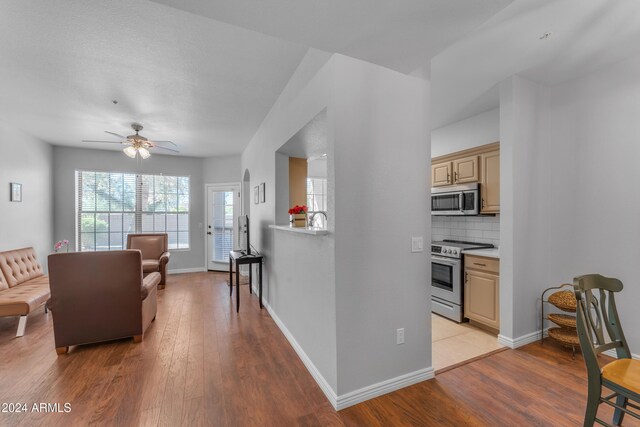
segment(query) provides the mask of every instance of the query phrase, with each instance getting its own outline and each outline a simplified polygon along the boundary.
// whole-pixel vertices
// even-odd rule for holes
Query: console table
[[[230,297],[232,296],[233,288],[233,264],[235,260],[236,292],[236,312],[239,312],[240,300],[240,288],[239,265],[249,264],[249,290],[252,294],[252,264],[258,263],[259,281],[259,300],[260,308],[263,309],[262,298],[262,268],[263,256],[259,254],[248,254],[243,251],[229,251],[229,277]]]

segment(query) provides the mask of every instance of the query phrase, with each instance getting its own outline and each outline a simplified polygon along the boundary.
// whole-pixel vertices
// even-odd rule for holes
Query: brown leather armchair
[[[125,251],[66,253],[53,254],[48,257],[49,277],[55,343],[57,354],[67,353],[69,346],[99,342],[129,337],[133,337],[135,342],[140,342],[146,329],[155,318],[157,307],[157,286],[160,280],[160,273],[154,272],[143,279],[141,252],[136,250]]]
[[[168,235],[165,233],[149,233],[147,234],[129,234],[127,237],[127,249],[139,249],[142,253],[142,259],[143,273],[146,275],[153,272],[159,272],[161,275],[161,280],[158,289],[164,289],[166,284],[166,277],[167,265],[169,261],[170,255],[168,251]]]

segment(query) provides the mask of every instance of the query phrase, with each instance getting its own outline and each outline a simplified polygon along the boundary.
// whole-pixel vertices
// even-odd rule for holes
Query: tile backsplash
[[[432,241],[440,241],[446,239],[460,240],[483,243],[490,243],[499,248],[500,240],[500,215],[495,216],[462,216],[458,217],[440,216],[432,216]]]

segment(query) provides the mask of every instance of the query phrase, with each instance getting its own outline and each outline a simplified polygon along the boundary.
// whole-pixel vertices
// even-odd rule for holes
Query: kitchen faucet
[[[325,218],[325,228],[326,226],[326,222],[328,221],[328,217],[327,216],[326,211],[312,211],[314,212],[310,212],[309,220],[309,224],[310,226],[314,226],[314,220],[316,215],[318,214],[322,214]]]

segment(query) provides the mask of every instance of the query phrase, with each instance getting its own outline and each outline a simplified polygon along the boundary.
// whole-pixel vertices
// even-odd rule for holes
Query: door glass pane
[[[233,191],[218,191],[213,193],[212,208],[211,228],[213,243],[213,254],[212,261],[228,262],[229,253],[233,248],[234,244],[233,237],[233,221],[234,217],[233,204],[234,195]]]

